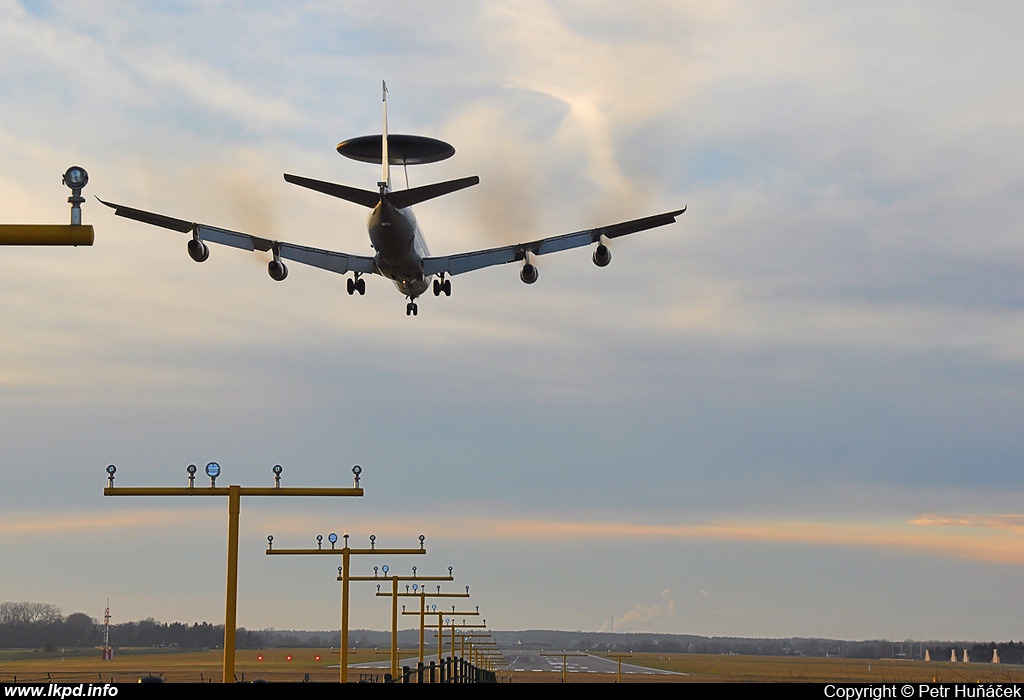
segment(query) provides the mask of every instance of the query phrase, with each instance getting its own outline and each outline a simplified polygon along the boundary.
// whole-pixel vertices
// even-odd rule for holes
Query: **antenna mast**
[[[111,661],[113,658],[113,654],[112,649],[109,644],[109,633],[110,619],[109,598],[107,598],[107,602],[104,614],[103,646],[102,649],[104,661]]]

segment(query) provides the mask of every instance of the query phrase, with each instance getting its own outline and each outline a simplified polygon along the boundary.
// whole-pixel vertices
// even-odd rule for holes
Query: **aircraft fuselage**
[[[421,230],[411,208],[397,209],[383,197],[380,202],[372,211],[368,220],[368,231],[372,247],[376,250],[375,263],[380,274],[392,281],[401,293],[412,299],[425,293],[430,285],[423,275],[423,260],[429,253]]]

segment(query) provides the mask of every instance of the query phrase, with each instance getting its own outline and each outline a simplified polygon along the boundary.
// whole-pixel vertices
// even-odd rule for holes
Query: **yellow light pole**
[[[472,648],[473,652],[474,664],[487,670],[492,670],[491,657],[491,653],[500,653],[495,642],[489,632],[485,638],[475,639],[471,640]]]
[[[463,658],[466,658],[471,664],[476,665],[476,652],[478,651],[474,644],[476,640],[490,639],[491,636],[489,632],[482,633],[478,632],[471,632],[467,633],[459,633],[460,643]],[[464,625],[467,629],[476,625]],[[479,626],[485,628],[485,624]]]
[[[496,642],[492,640],[487,641],[478,642],[478,656],[486,665],[488,670],[494,670],[498,664],[498,660],[504,661],[504,656]]]
[[[94,231],[92,225],[81,225],[81,205],[85,200],[81,194],[88,181],[88,175],[84,168],[73,166],[63,174],[62,182],[73,191],[68,201],[71,205],[71,225],[27,224],[0,224],[0,245],[17,246],[92,246],[94,239]]]
[[[436,635],[438,642],[438,662],[440,662],[443,656],[443,648],[444,624],[448,621],[443,617],[448,614],[454,615],[471,616],[479,616],[479,606],[476,606],[476,611],[457,612],[454,605],[451,613],[441,610],[432,610],[426,611],[426,614],[437,614],[438,618]],[[454,641],[452,643],[452,654],[455,655]],[[454,629],[454,616],[451,620]],[[465,597],[460,594],[453,594],[456,596]],[[486,620],[483,620],[484,626],[486,625]]]
[[[460,645],[460,657],[472,660],[472,639],[476,637],[487,638],[491,636],[489,632],[485,633],[477,632],[463,632],[455,633],[456,626],[453,623],[453,654],[454,652],[454,637],[458,636]],[[457,629],[482,628],[486,628],[486,620],[481,624],[466,624],[464,619],[462,624]],[[467,638],[470,639],[470,644],[469,653],[467,653],[466,642]]]
[[[460,658],[459,668],[465,670],[463,664],[467,663],[471,666],[475,666],[473,655],[474,652],[472,639],[477,637],[484,638],[488,638],[491,636],[489,632],[462,632],[456,633],[456,629],[481,628],[487,628],[486,620],[482,620],[482,624],[467,624],[464,618],[461,625],[456,625],[456,621],[454,617],[446,620],[451,625],[451,638],[452,658]],[[459,652],[457,656],[456,652],[455,638],[459,637]],[[470,639],[468,652],[467,654],[466,638]]]
[[[454,616],[450,620],[451,647],[453,656],[456,656],[456,650],[455,639],[458,635],[460,639],[459,656],[465,659],[465,648],[464,637],[473,635],[472,633],[456,634],[456,629],[483,628],[487,627],[485,618],[481,624],[467,624],[464,618],[461,625],[457,625]],[[453,615],[458,614],[453,612]]]
[[[382,592],[378,583],[376,596],[392,597],[392,678],[397,677],[399,665],[397,640],[398,628],[398,600],[402,595],[397,588],[400,581],[452,581],[452,567],[449,567],[449,577],[425,577],[417,576],[413,566],[413,576],[394,576],[388,577],[392,582],[392,592]],[[469,586],[466,586],[466,594],[450,594],[446,597],[469,597]],[[419,597],[420,593],[407,593],[403,594],[409,596],[415,595]],[[385,565],[382,572],[386,575],[388,570]],[[438,595],[440,595],[440,586],[438,586]]]
[[[561,657],[563,661],[562,676],[562,680],[563,684],[567,682],[567,658],[571,656],[574,657],[584,657],[588,655],[584,653],[563,651],[562,653],[556,652],[546,653],[542,651],[541,656]]]
[[[436,610],[436,604],[434,605],[435,611],[430,611],[426,609],[426,598],[449,597],[469,597],[468,588],[466,593],[442,593],[438,585],[436,593],[426,593],[426,586],[420,586],[417,592],[417,584],[413,583],[413,590],[410,594],[408,587],[405,595],[409,596],[420,597],[420,607],[419,612],[411,611],[406,611],[404,604],[402,614],[405,615],[419,615],[419,662],[423,664],[425,656],[425,631],[426,623],[425,618],[427,614],[433,614]],[[440,662],[440,648],[437,661]],[[449,567],[449,573],[451,573],[451,567]],[[442,610],[440,615],[445,614]]]
[[[497,671],[502,668],[509,670],[508,662],[503,651],[495,641],[486,642],[485,645],[481,650],[483,657],[488,663],[488,669],[497,675]]]
[[[322,537],[318,535],[318,547],[314,549],[273,549],[273,535],[268,536],[267,555],[342,555],[342,566],[338,567],[339,573],[337,581],[342,581],[341,606],[340,655],[340,683],[348,683],[348,644],[350,581],[364,581],[383,580],[376,576],[377,567],[374,567],[375,577],[356,577],[350,575],[350,560],[352,556],[367,555],[390,555],[427,554],[424,546],[425,536],[421,534],[419,538],[420,547],[416,549],[410,548],[389,548],[375,549],[376,535],[369,535],[370,548],[350,548],[348,543],[349,537],[348,533],[343,534],[344,546],[336,550],[337,534],[331,533],[328,537],[330,549],[322,549]]]
[[[282,467],[276,464],[273,469],[275,483],[274,487],[244,487],[237,485],[217,487],[215,483],[221,471],[219,464],[210,461],[204,470],[211,481],[210,488],[195,488],[196,465],[188,465],[188,487],[114,487],[116,467],[112,465],[107,466],[108,484],[103,492],[104,496],[228,496],[228,515],[229,513],[225,616],[224,650],[222,680],[226,683],[234,682],[234,671],[236,627],[238,547],[238,528],[241,496],[363,496],[363,490],[359,485],[361,469],[357,464],[353,469],[355,487],[351,488],[280,487]]]
[[[615,658],[617,661],[617,683],[621,683],[621,672],[622,658],[632,658],[633,655],[632,652],[622,653],[615,653],[609,652],[605,655],[610,658]]]

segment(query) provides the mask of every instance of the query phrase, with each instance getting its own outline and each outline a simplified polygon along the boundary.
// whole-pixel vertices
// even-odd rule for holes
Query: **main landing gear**
[[[450,280],[444,279],[439,280],[435,279],[433,283],[433,292],[435,296],[439,296],[443,292],[447,298],[451,296],[451,284]]]
[[[349,295],[353,295],[356,291],[361,296],[365,295],[365,281],[356,273],[355,278],[347,278],[347,291]]]
[[[416,316],[418,312],[418,306],[414,301],[410,301],[407,305],[407,316]]]

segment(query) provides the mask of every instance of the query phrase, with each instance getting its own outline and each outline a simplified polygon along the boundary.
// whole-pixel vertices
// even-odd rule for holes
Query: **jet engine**
[[[536,282],[538,277],[538,271],[536,267],[529,263],[523,265],[521,270],[520,277],[523,282],[527,284],[532,284]]]
[[[273,259],[268,264],[268,272],[271,278],[276,281],[282,281],[288,276],[288,270],[285,264],[277,259]]]
[[[188,253],[193,260],[200,263],[206,261],[209,256],[209,249],[207,245],[200,240],[194,238],[187,243]]]
[[[610,251],[605,244],[598,245],[593,254],[592,259],[595,265],[599,267],[605,267],[610,263],[611,257]]]

